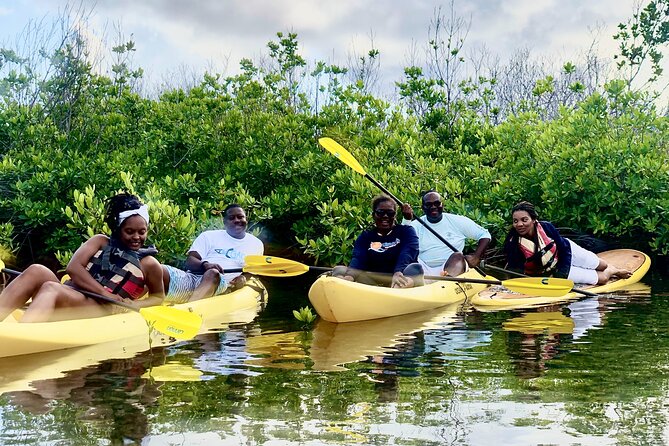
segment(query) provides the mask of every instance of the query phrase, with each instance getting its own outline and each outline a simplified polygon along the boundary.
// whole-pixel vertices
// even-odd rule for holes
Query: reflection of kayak
[[[487,285],[472,283],[464,283],[445,281],[437,281],[421,287],[398,289],[361,284],[327,276],[322,276],[314,282],[309,291],[309,300],[321,318],[331,322],[351,322],[402,315],[433,309],[446,305],[460,302],[484,289]],[[459,277],[481,279],[485,278],[473,269]]]
[[[22,314],[22,310],[18,310],[0,324],[0,357],[4,357],[57,350],[116,341],[141,335],[152,345],[169,342],[171,338],[155,331],[150,334],[145,319],[135,311],[101,317],[40,323],[14,323]],[[203,318],[203,329],[207,329],[211,323],[215,323],[224,319],[233,320],[238,316],[243,317],[248,310],[256,311],[260,302],[266,298],[266,292],[261,282],[254,278],[243,288],[230,293],[174,306],[176,308],[197,313]]]
[[[503,329],[507,331],[515,331],[530,334],[539,334],[545,332],[549,334],[557,333],[558,334],[572,334],[575,324],[571,317],[566,316],[560,311],[552,311],[550,312],[538,312],[526,313],[521,316],[510,319],[502,324]]]
[[[568,301],[585,297],[581,293],[572,292],[560,297],[550,297],[532,296],[514,293],[496,286],[482,291],[471,298],[471,302],[478,311],[490,311],[517,308],[524,308]],[[650,258],[645,254],[639,251],[628,249],[616,249],[597,254],[609,263],[621,268],[627,269],[633,272],[632,276],[626,279],[618,279],[610,281],[604,285],[583,287],[581,289],[600,294],[618,290],[628,285],[639,282],[647,272],[650,267]]]
[[[438,309],[387,318],[346,323],[333,323],[323,320],[317,322],[311,334],[311,340],[304,332],[272,333],[247,338],[247,351],[258,356],[245,362],[254,365],[294,369],[304,369],[310,364],[309,369],[323,371],[347,370],[340,365],[364,360],[369,356],[386,354],[389,349],[403,343],[412,333],[433,328],[443,329],[456,318],[459,304],[452,304]]]
[[[69,371],[76,370],[95,365],[110,359],[128,359],[152,348],[162,347],[176,343],[175,339],[164,336],[159,338],[146,336],[146,334],[124,339],[118,339],[110,342],[69,349],[0,358],[0,394],[13,391],[31,390],[36,382],[46,380],[62,378]],[[258,314],[257,306],[229,313],[222,314],[217,318],[210,315],[205,318],[201,329],[202,333],[212,330],[227,328],[230,323],[247,323],[253,321]],[[201,372],[184,366],[178,367],[171,363],[153,368],[148,372],[155,380],[160,381],[182,379],[188,373],[192,376]],[[17,327],[30,324],[12,324]]]

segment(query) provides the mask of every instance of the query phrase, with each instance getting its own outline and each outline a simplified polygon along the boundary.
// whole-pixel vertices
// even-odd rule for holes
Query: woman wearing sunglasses
[[[333,269],[332,275],[346,280],[373,285],[389,286],[395,288],[406,288],[423,285],[423,269],[417,261],[419,245],[417,236],[413,227],[394,224],[397,213],[397,207],[393,199],[385,195],[379,195],[372,200],[372,215],[374,222],[374,227],[364,231],[355,241],[352,259],[348,267],[338,266]]]

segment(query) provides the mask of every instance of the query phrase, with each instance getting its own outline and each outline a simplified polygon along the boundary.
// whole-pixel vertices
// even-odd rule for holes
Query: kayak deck
[[[575,292],[571,292],[563,296],[556,297],[532,296],[512,292],[500,287],[493,287],[482,291],[470,299],[472,304],[478,311],[490,311],[520,308],[526,308],[564,302],[581,298],[583,294]],[[577,286],[579,289],[598,294],[609,293],[640,281],[649,270],[651,262],[650,258],[642,252],[630,249],[617,249],[598,253],[598,256],[617,267],[627,269],[633,273],[628,279],[614,279],[603,285]]]
[[[330,322],[342,323],[382,318],[396,316],[428,310],[455,303],[461,302],[486,288],[485,284],[438,281],[419,287],[400,289],[367,285],[325,275],[320,277],[314,282],[309,291],[309,299],[314,308],[321,318]],[[486,278],[473,269],[458,277],[480,279]]]
[[[94,318],[79,319],[37,323],[15,323],[23,315],[23,310],[17,310],[0,324],[0,357],[5,357],[57,350],[105,343],[144,335],[149,345],[162,345],[174,341],[170,336],[149,329],[146,321],[139,313],[129,312]],[[264,300],[267,294],[261,282],[254,278],[249,281],[249,285],[228,294],[219,295],[197,301],[174,305],[175,308],[196,313],[202,317],[203,321],[201,332],[217,327],[211,325],[229,322],[249,309],[255,311]]]

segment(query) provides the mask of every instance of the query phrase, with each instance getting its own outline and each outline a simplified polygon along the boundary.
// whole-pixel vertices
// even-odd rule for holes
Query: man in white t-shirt
[[[227,273],[226,270],[244,268],[244,256],[249,255],[262,255],[264,250],[263,243],[255,236],[246,232],[247,224],[247,218],[243,209],[238,204],[231,204],[223,210],[224,230],[213,230],[205,231],[196,238],[189,250],[186,262],[186,272],[164,264],[164,281],[166,293],[166,301],[176,303],[196,300],[223,293],[228,287],[239,288],[245,285],[247,277],[241,273]]]
[[[420,217],[422,221],[457,249],[456,253],[416,220],[412,221],[414,217],[412,208],[407,202],[401,207],[404,218],[401,224],[413,226],[419,238],[419,253],[418,260],[423,267],[426,275],[444,275],[457,276],[471,268],[479,265],[481,259],[491,240],[491,235],[488,231],[467,217],[443,212],[443,203],[440,194],[435,191],[427,191],[422,198],[422,209],[425,215]],[[462,253],[467,239],[477,240],[478,244],[474,253],[466,255]]]

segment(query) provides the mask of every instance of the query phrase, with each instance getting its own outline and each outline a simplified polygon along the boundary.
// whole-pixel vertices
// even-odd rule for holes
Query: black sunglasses
[[[385,216],[394,218],[396,214],[396,211],[392,210],[380,209],[375,209],[373,213],[378,217],[383,217]]]
[[[426,208],[437,207],[437,208],[441,206],[442,204],[442,202],[438,200],[431,202],[424,202],[422,206],[422,207]]]

